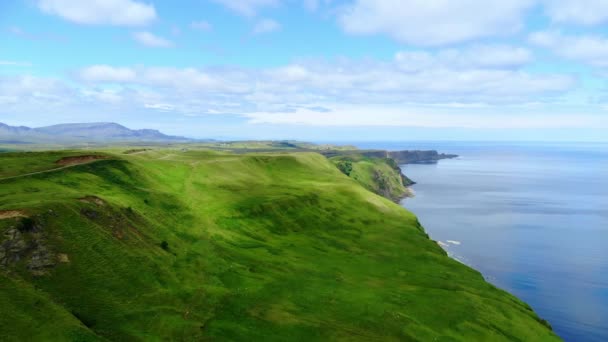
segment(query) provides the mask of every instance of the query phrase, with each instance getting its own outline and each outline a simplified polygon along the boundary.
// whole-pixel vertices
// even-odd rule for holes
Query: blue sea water
[[[425,142],[356,143],[359,148],[377,148],[393,150],[410,149],[435,149],[441,152],[459,154],[459,159],[443,160],[436,164],[406,165],[402,167],[405,174],[418,183],[412,187],[416,197],[403,200],[402,205],[415,213],[433,239],[442,242],[450,255],[482,272],[487,280],[517,296],[531,305],[540,316],[550,322],[557,334],[567,341],[608,341],[608,144],[564,143],[555,144],[533,143]]]

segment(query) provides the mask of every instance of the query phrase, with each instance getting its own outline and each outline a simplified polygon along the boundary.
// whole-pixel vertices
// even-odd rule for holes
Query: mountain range
[[[15,144],[40,143],[78,143],[127,142],[183,142],[192,141],[192,139],[178,136],[172,136],[164,134],[157,130],[149,129],[145,129],[133,130],[116,123],[105,123],[77,123],[61,124],[36,128],[32,128],[24,126],[9,126],[0,122],[0,143]]]

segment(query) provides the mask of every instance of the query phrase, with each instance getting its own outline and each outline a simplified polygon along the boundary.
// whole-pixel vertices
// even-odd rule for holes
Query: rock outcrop
[[[7,268],[21,262],[25,263],[26,267],[33,275],[38,276],[46,274],[50,268],[54,267],[57,262],[57,255],[51,251],[47,245],[46,237],[42,225],[29,218],[23,218],[13,226],[4,231],[2,242],[0,244],[0,267]]]
[[[394,160],[399,164],[433,163],[435,163],[439,160],[444,159],[456,158],[459,155],[440,153],[435,150],[406,150],[398,151],[376,150],[329,150],[321,152],[323,154],[327,157],[345,156],[352,155],[359,155],[371,158],[389,158]]]

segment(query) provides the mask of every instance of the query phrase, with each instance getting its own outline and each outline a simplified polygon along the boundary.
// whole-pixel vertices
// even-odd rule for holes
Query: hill
[[[127,154],[117,150],[20,153],[0,153],[0,305],[6,314],[0,316],[0,339],[9,341],[138,340],[207,340],[322,341],[333,340],[388,341],[408,340],[437,341],[548,341],[559,340],[527,304],[488,283],[476,271],[452,259],[427,236],[414,215],[392,202],[365,189],[365,179],[353,180],[339,171],[331,161],[316,153],[263,153],[237,154],[199,150],[156,149]]]
[[[392,200],[398,202],[403,198],[409,196],[410,192],[406,187],[415,183],[405,176],[395,160],[390,158],[372,158],[362,155],[350,154],[345,156],[338,156],[329,158],[341,172],[355,180],[367,189],[377,194]]]
[[[0,143],[7,144],[31,144],[48,142],[57,143],[84,143],[88,142],[92,143],[115,142],[186,142],[191,141],[191,139],[175,136],[166,135],[156,130],[147,129],[133,130],[115,123],[82,123],[62,124],[36,128],[31,128],[23,126],[16,127],[0,123]]]

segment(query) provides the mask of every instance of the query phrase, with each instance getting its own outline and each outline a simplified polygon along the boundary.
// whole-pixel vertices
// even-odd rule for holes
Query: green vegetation
[[[412,184],[411,180],[402,175],[401,170],[395,161],[389,158],[371,158],[355,154],[351,154],[344,156],[338,156],[329,158],[341,172],[355,180],[369,190],[384,197],[388,198],[396,202],[410,194],[406,186]]]
[[[349,176],[351,175],[353,168],[353,162],[350,160],[337,160],[335,163],[339,170],[346,175]]]
[[[83,151],[63,151],[61,152],[14,152],[2,153],[0,156],[1,160],[0,167],[0,179],[11,177],[19,175],[38,172],[61,167],[64,165],[57,163],[61,158],[66,158],[83,155]]]
[[[388,172],[390,165],[376,160],[353,160],[351,179],[340,172],[331,161],[316,153],[236,154],[207,151],[157,149],[124,155],[125,148],[104,151],[110,158],[54,170],[56,161],[75,152],[0,154],[0,177],[50,170],[27,176],[0,180],[0,330],[1,341],[42,340],[64,341],[112,340],[257,340],[270,341],[359,340],[490,341],[513,340],[532,341],[559,340],[525,303],[484,281],[478,272],[446,256],[445,252],[425,234],[414,215],[391,201],[366,190],[379,182],[373,176],[375,168]]]

